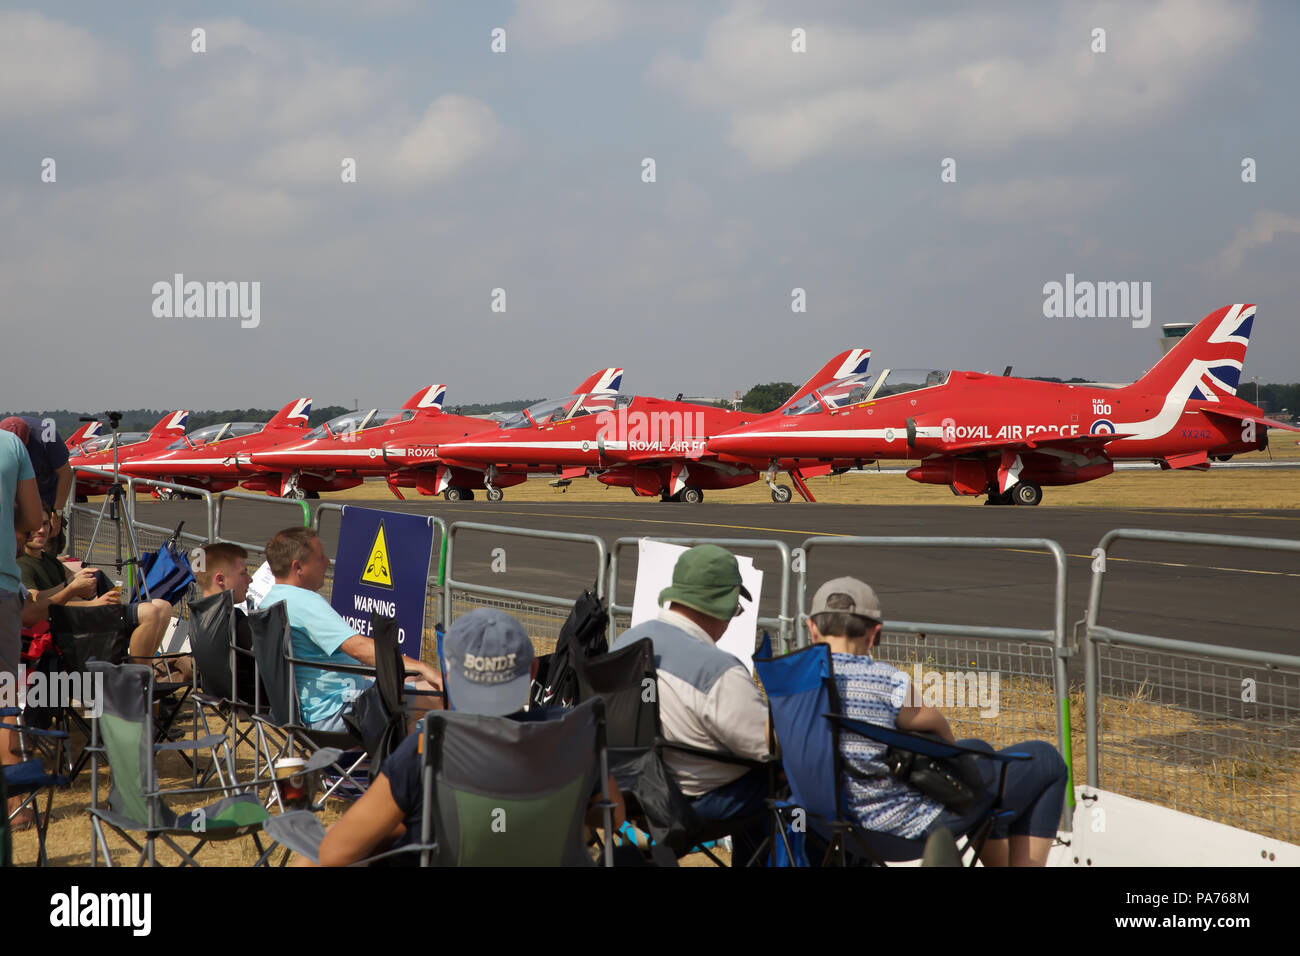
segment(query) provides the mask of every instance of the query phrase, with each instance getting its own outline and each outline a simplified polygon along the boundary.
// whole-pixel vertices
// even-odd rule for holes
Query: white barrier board
[[[679,556],[688,549],[683,546],[640,538],[638,545],[638,568],[630,626],[654,619],[659,611],[658,594],[672,583],[673,569]],[[736,555],[744,587],[752,595],[753,601],[741,600],[742,614],[733,619],[716,646],[738,658],[752,674],[753,670],[752,659],[756,642],[758,612],[763,576],[763,572],[755,567],[752,559],[742,555]]]

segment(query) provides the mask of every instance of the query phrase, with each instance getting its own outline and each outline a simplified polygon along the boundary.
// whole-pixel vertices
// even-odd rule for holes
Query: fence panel
[[[1205,644],[1121,630],[1100,625],[1107,560],[1117,540],[1253,549],[1300,554],[1300,541],[1117,528],[1105,535],[1095,550],[1084,639],[1087,767],[1087,784],[1292,843],[1300,843],[1300,656]],[[1244,608],[1250,602],[1238,592],[1234,599]]]
[[[529,632],[537,655],[553,652],[561,628],[575,603],[575,598],[471,583],[460,579],[457,567],[456,537],[472,532],[519,538],[590,545],[595,550],[596,564],[594,577],[599,598],[604,596],[608,551],[603,539],[594,535],[563,532],[553,532],[484,523],[458,521],[446,526],[445,570],[442,607],[447,610],[442,620],[447,627],[458,617],[477,607],[499,607],[517,617]]]

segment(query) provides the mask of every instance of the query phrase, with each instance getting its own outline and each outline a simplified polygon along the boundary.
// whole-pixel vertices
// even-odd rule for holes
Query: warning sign
[[[426,516],[346,506],[343,511],[330,600],[331,606],[361,635],[370,637],[373,615],[396,617],[403,654],[413,658],[421,657],[429,572],[435,528]]]
[[[384,525],[381,520],[365,567],[360,579],[364,583],[391,589],[393,585],[393,581],[384,530]]]

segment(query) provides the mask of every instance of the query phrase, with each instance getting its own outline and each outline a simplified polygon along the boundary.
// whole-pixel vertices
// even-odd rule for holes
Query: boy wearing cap
[[[972,739],[956,741],[945,716],[935,708],[921,705],[907,673],[870,657],[882,631],[883,613],[875,591],[859,579],[844,577],[825,582],[815,594],[807,624],[812,641],[829,645],[842,714],[851,718],[911,732],[931,733],[964,746],[993,750],[986,742]],[[966,814],[957,814],[915,789],[892,778],[881,760],[885,746],[847,731],[840,736],[840,750],[845,772],[846,813],[861,827],[913,839],[923,838],[942,826],[956,834],[965,833],[986,814],[996,798],[998,781],[985,760],[980,762],[988,793]],[[1013,812],[1011,820],[999,820],[980,857],[986,865],[1045,865],[1061,814],[1067,777],[1065,763],[1052,744],[1034,740],[1006,750],[1032,754],[1033,759],[1010,764],[1002,807]]]
[[[537,668],[531,639],[514,617],[496,608],[478,608],[455,620],[443,641],[442,652],[445,664],[445,686],[449,705],[456,711],[487,716],[504,716],[516,721],[545,720],[552,711],[539,708],[525,710]],[[361,860],[382,849],[395,849],[418,838],[423,809],[423,786],[421,778],[420,730],[413,731],[383,764],[382,770],[360,799],[328,831],[318,851],[321,866],[344,866]],[[611,776],[608,783],[615,808],[614,825],[623,825],[623,801]],[[592,801],[601,799],[599,787]]]
[[[719,751],[755,760],[768,756],[768,710],[757,686],[740,660],[716,647],[733,617],[740,613],[740,599],[753,600],[743,585],[736,557],[717,545],[701,545],[685,551],[675,564],[671,585],[661,591],[659,615],[622,633],[610,648],[615,651],[648,636],[654,645],[661,724],[665,740],[707,750]],[[768,772],[665,749],[664,763],[697,813],[706,820],[746,819],[763,811],[768,793]]]

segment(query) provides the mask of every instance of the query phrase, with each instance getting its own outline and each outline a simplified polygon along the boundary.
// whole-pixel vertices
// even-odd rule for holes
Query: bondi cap
[[[525,708],[532,679],[531,666],[535,657],[532,642],[520,623],[507,613],[496,608],[479,608],[459,618],[454,622],[443,641],[446,688],[451,705],[457,711],[489,716],[505,716]]]

